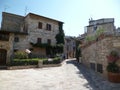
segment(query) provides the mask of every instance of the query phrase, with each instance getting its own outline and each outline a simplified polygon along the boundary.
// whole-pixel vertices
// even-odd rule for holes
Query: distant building
[[[41,56],[47,56],[53,54],[53,50],[52,52],[50,48],[45,47],[45,45],[55,46],[57,41],[56,40],[56,36],[59,32],[60,27],[62,30],[63,22],[57,20],[42,16],[36,14],[30,13],[28,15],[24,16],[22,16],[5,12],[3,12],[2,15],[2,21],[0,33],[0,64],[8,64],[10,61],[10,59],[14,53],[14,52],[19,51],[25,51],[26,49],[31,50],[34,55]]]
[[[90,19],[89,24],[90,25],[86,26],[86,32],[87,36],[91,36],[96,34],[96,31],[100,29],[104,29],[104,32],[107,33],[113,33],[115,30],[114,22],[114,18],[103,18],[105,19],[91,20]]]
[[[75,58],[76,46],[76,38],[71,36],[65,36],[65,42],[64,49],[64,53],[66,58]]]

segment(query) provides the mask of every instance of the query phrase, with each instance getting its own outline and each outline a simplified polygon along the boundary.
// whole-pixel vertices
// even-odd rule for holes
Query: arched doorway
[[[0,65],[5,65],[6,63],[6,59],[7,51],[4,49],[0,49]]]

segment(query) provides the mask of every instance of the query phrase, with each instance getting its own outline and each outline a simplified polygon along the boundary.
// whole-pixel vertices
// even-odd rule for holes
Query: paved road
[[[0,73],[0,90],[120,90],[120,89],[110,89],[110,87],[105,85],[108,85],[106,81],[103,80],[104,84],[96,84],[92,79],[91,74],[84,66],[80,66],[75,60],[70,60],[70,59],[63,62],[62,66],[58,67],[45,68],[31,69],[12,70],[1,70]],[[95,81],[96,79],[97,83],[99,79],[94,78]],[[101,86],[103,85],[104,87]],[[106,89],[104,88],[107,87]]]

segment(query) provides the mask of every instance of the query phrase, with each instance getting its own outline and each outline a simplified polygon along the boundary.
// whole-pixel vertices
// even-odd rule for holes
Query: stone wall
[[[43,40],[40,42],[45,43],[47,43],[47,40],[50,39],[51,39],[51,44],[54,45],[56,44],[56,40],[55,37],[56,35],[59,31],[59,26],[57,21],[51,20],[41,17],[31,16],[27,16],[26,22],[28,23],[28,34],[29,32],[28,41],[31,42],[36,43],[37,42],[37,38],[41,38]],[[51,26],[51,31],[46,30],[46,24],[50,24]],[[43,27],[42,25],[43,28],[41,29],[38,28],[38,24],[40,22],[42,22]]]
[[[18,42],[14,42],[14,49],[22,50],[25,51],[25,50],[30,48],[31,46],[30,47],[30,42],[28,42],[28,35],[26,35],[14,34],[16,35],[14,36],[19,38],[19,41]]]
[[[101,40],[94,42],[91,44],[87,45],[83,47],[82,48],[82,63],[88,67],[91,68],[93,68],[95,64],[95,71],[98,72],[102,75],[106,77],[107,77],[107,74],[106,67],[108,63],[106,57],[113,49],[114,51],[114,49],[119,51],[120,53],[120,37],[118,36],[108,36],[110,37],[106,37]],[[97,65],[102,65],[102,70],[104,71],[100,72],[99,71],[98,69],[97,71]]]
[[[6,60],[6,64],[9,64],[13,53],[13,45],[14,35],[15,34],[11,33],[9,35],[9,41],[0,41],[0,49],[5,49],[7,52]]]
[[[114,24],[115,23],[104,23],[96,25],[97,27],[97,29],[95,32],[94,29],[94,26],[93,25],[89,26],[87,26],[87,34],[88,36],[92,36],[96,34],[96,32],[98,29],[99,30],[100,29],[104,29],[105,34],[107,32],[113,33],[115,29]]]
[[[2,23],[1,28],[2,30],[13,31],[20,31],[22,26],[24,22],[24,17],[22,16],[17,15],[4,12],[2,14]]]

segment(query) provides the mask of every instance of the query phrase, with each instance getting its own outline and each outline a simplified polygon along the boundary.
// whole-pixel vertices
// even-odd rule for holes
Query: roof
[[[109,23],[114,23],[114,18],[103,18],[101,19],[93,20],[89,20],[89,25],[87,26],[99,25]]]
[[[59,22],[64,23],[64,22],[54,19],[43,16],[32,13],[30,13],[25,16],[27,17],[29,15],[33,15],[38,17],[42,17],[47,19]]]
[[[2,12],[3,14],[7,14],[19,17],[23,18],[24,16],[11,13],[6,12]]]
[[[40,15],[32,13],[29,13],[25,16],[15,14],[6,12],[2,12],[4,13],[16,16],[21,17],[27,17],[29,15],[33,15],[38,17],[42,17],[47,19],[59,22],[64,23],[64,22],[54,19],[50,18]]]
[[[101,25],[111,23],[113,22],[105,22],[103,23],[98,23],[95,25]],[[85,26],[88,27],[95,26],[93,25],[87,25],[89,26]]]

